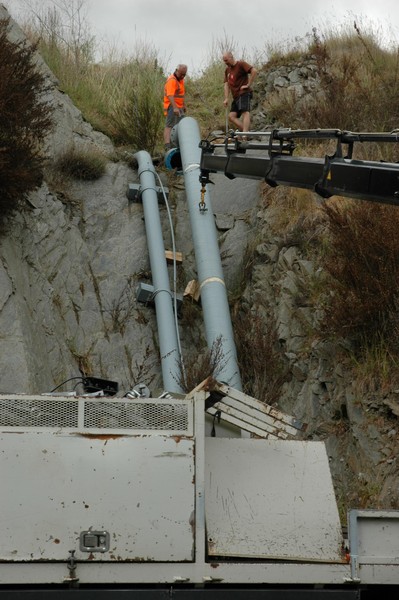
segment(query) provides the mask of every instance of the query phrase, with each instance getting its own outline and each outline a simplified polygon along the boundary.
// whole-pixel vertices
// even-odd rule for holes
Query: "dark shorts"
[[[181,111],[181,115],[176,115],[174,114],[172,105],[170,105],[167,112],[165,126],[168,127],[172,128],[180,121],[183,116],[184,118],[184,113],[182,109]]]
[[[243,112],[250,112],[251,108],[251,104],[252,92],[247,92],[234,99],[231,105],[230,112],[236,113],[239,118]]]

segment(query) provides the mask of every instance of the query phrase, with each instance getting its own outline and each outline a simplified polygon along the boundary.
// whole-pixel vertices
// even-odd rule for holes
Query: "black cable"
[[[78,382],[73,386],[73,390],[76,391],[76,389],[81,383],[84,387],[84,378],[82,378],[82,381]]]
[[[80,379],[83,383],[84,379],[84,378],[80,376],[81,377],[75,376],[77,377],[72,377],[66,380],[57,386],[48,393],[51,393],[55,391],[66,383],[73,380]]]

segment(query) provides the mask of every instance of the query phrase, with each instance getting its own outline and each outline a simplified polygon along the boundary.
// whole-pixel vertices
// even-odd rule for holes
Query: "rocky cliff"
[[[129,389],[139,382],[144,382],[153,392],[162,390],[154,308],[137,303],[135,293],[138,282],[151,283],[151,277],[142,206],[127,200],[128,184],[138,182],[137,174],[125,161],[115,161],[115,151],[109,139],[92,129],[66,95],[59,90],[56,80],[38,55],[38,65],[45,73],[51,88],[49,100],[54,109],[55,128],[48,140],[48,156],[56,158],[72,147],[80,149],[96,149],[108,158],[106,173],[100,180],[88,183],[69,179],[62,194],[55,191],[51,181],[47,181],[36,192],[31,194],[25,210],[15,214],[7,223],[6,232],[1,241],[0,357],[0,387],[2,392],[18,392],[37,393],[47,391],[70,377],[86,374],[118,381],[122,389]],[[216,203],[217,217],[224,240],[226,279],[232,279],[239,263],[237,256],[243,249],[248,228],[242,215],[257,202],[257,185],[242,181],[239,186],[247,200],[242,204],[237,191],[235,203],[225,193]],[[184,263],[179,273],[181,292],[195,275],[192,243],[187,231],[188,221],[182,178],[161,171],[160,175],[164,185],[169,188],[176,231],[175,235],[177,248],[184,255]],[[160,211],[165,230],[165,248],[172,242],[165,206],[161,206]],[[10,37],[16,41],[25,39],[17,24],[11,21]],[[201,319],[195,333],[196,347],[201,348]],[[193,346],[193,332],[192,326],[186,343],[182,332],[183,345]],[[1,6],[0,19],[9,15]]]

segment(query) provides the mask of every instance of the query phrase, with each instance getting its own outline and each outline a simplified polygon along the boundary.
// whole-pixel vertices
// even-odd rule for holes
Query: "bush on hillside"
[[[323,327],[326,331],[353,341],[357,350],[363,352],[365,342],[368,347],[382,339],[390,340],[390,350],[397,354],[399,350],[398,340],[399,322],[398,314],[399,298],[398,282],[399,276],[399,238],[397,234],[399,227],[399,211],[396,207],[361,201],[346,201],[345,203],[329,202],[324,205],[323,210],[328,218],[328,225],[331,237],[330,251],[324,257],[323,266],[331,276],[330,297],[326,307]]]
[[[24,43],[12,43],[8,38],[9,19],[1,19],[0,24],[0,217],[2,218],[11,211],[25,198],[28,193],[40,186],[43,176],[44,158],[40,145],[50,130],[52,123],[51,115],[52,110],[45,98],[46,88],[44,76],[37,69],[34,62],[35,47]]]
[[[131,145],[135,150],[145,150],[152,154],[160,139],[164,121],[162,108],[163,88],[165,79],[162,71],[152,57],[142,57],[141,61],[131,61],[118,67],[114,67],[112,79],[108,82],[111,88],[108,95],[111,100],[109,104],[108,123],[112,138],[118,143]]]
[[[209,378],[210,381],[217,380],[219,375],[226,368],[229,358],[224,352],[222,336],[219,336],[213,343],[211,348],[187,357],[183,360],[178,361],[178,367],[179,373],[177,382],[181,388],[188,393],[198,386],[200,383]]]
[[[239,367],[242,375],[243,392],[271,406],[279,401],[284,383],[289,380],[289,374],[287,362],[281,352],[281,348],[278,339],[278,334],[275,320],[270,316],[265,320],[261,310],[249,311],[243,308],[233,316],[233,321]],[[251,353],[247,349],[251,347]]]

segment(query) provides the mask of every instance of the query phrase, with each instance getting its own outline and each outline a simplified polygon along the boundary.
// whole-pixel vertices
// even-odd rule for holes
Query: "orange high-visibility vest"
[[[174,73],[168,77],[168,78],[165,84],[164,91],[164,100],[163,104],[165,116],[171,103],[168,96],[173,96],[177,107],[182,109],[184,106],[184,100],[185,90],[184,81],[183,77],[179,82]]]

